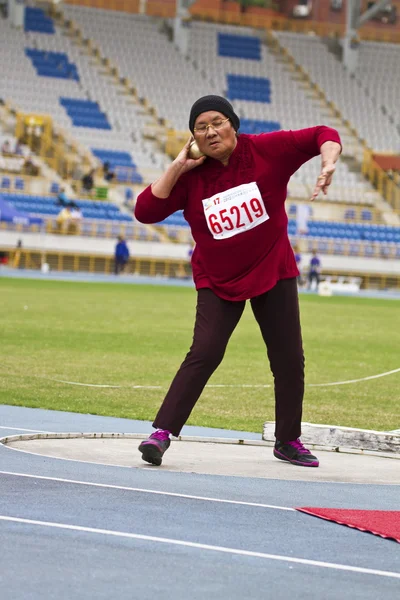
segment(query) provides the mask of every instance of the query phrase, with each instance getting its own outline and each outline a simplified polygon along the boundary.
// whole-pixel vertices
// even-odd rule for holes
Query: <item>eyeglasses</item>
[[[198,133],[201,134],[206,134],[208,130],[209,127],[211,127],[215,130],[218,130],[222,128],[225,124],[227,122],[231,119],[228,118],[223,120],[221,119],[215,119],[212,123],[208,124],[201,124],[197,127],[195,127],[193,131]]]

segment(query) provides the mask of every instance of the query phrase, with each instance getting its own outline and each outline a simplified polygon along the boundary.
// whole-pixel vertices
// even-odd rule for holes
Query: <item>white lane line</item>
[[[357,573],[400,579],[400,573],[366,568],[347,565],[286,556],[238,549],[234,548],[204,544],[175,539],[144,535],[105,529],[85,527],[54,522],[50,522],[20,518],[0,515],[0,520],[5,521],[52,528],[90,533],[109,536],[161,543],[223,553],[292,563]]]
[[[60,383],[79,386],[101,388],[126,389],[164,389],[168,386],[154,385],[136,385],[126,386],[103,384],[94,384],[63,380],[53,378],[39,377],[41,378]],[[272,386],[268,384],[210,384],[205,386],[208,388],[268,388]]]
[[[375,379],[383,377],[394,374],[400,372],[400,368],[393,370],[375,375],[357,379],[342,381],[328,383],[316,384],[306,384],[310,387],[322,387],[326,386],[342,385],[361,382]]]
[[[257,503],[216,498],[191,495],[154,490],[109,484],[105,484],[94,482],[90,482],[45,476],[41,476],[29,474],[4,471],[0,471],[0,474],[5,475],[60,482],[65,483],[96,487],[127,491],[139,492],[142,493],[168,496],[193,500],[197,500],[209,502],[221,503],[272,509],[287,511],[298,512],[293,508],[273,505],[261,503]]]
[[[37,452],[29,451],[5,444],[0,441],[3,446],[3,448],[11,452],[18,452],[29,455],[37,457],[44,457],[62,461],[75,462],[83,463],[89,465],[93,465],[109,467],[116,467],[120,469],[127,469],[132,470],[133,467],[130,465],[120,465],[117,463],[112,463],[108,462],[106,463],[89,461],[89,460],[74,459],[70,458],[57,456],[50,454],[38,454]],[[151,470],[155,468],[148,464],[144,464],[142,468],[144,470]],[[170,471],[173,472],[180,472],[178,471]]]
[[[14,427],[0,426],[0,429],[10,430],[21,431],[25,431],[35,433],[54,433],[52,432],[42,430],[28,429],[20,427]]]
[[[119,389],[123,387],[123,386],[116,385],[100,384],[93,384],[77,382],[68,381],[50,378],[44,377],[40,377],[38,378],[45,379],[46,379],[50,381],[72,385],[88,387],[103,388],[108,388]]]
[[[70,385],[99,388],[128,389],[164,389],[164,386],[156,385],[138,385],[126,386],[103,384],[97,384],[87,383],[50,378],[42,376],[36,376],[36,377],[59,383]],[[400,368],[398,368],[393,370],[370,376],[355,379],[331,382],[311,384],[306,384],[306,387],[327,387],[332,386],[345,385],[367,381],[384,377],[400,372]],[[207,384],[205,388],[268,388],[273,387],[269,384]]]

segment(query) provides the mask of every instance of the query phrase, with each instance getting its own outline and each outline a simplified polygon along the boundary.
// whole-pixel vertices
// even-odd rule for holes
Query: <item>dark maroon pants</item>
[[[253,313],[259,325],[266,347],[272,373],[274,377],[275,399],[275,435],[278,440],[286,442],[298,438],[301,434],[302,403],[304,392],[304,359],[299,314],[297,279],[293,278],[279,281],[272,290],[250,300]],[[153,424],[157,428],[165,429],[178,436],[209,379],[222,361],[228,342],[243,313],[245,301],[234,302],[221,299],[211,289],[199,289],[193,340],[191,348],[172,382]]]

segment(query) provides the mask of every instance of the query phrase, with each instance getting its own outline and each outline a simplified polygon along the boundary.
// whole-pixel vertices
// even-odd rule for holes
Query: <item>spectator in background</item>
[[[126,265],[129,259],[130,253],[126,242],[123,236],[121,234],[118,238],[118,242],[115,248],[115,257],[114,270],[115,276],[124,271]]]
[[[115,176],[115,174],[114,172],[110,170],[110,164],[109,162],[105,162],[103,165],[103,176],[106,181],[109,182],[113,180]]]
[[[8,264],[8,253],[4,251],[0,251],[0,267],[3,266],[7,266]]]
[[[22,144],[20,140],[17,140],[14,151],[15,156],[16,155],[23,155],[23,151]]]
[[[303,281],[301,267],[302,257],[300,251],[296,245],[293,249],[297,267],[299,272],[299,274],[297,278],[298,286],[301,287],[303,286]]]
[[[24,166],[23,164],[24,171],[26,175],[35,176],[39,175],[39,168],[33,163],[31,155],[28,155],[25,159]]]
[[[94,179],[95,169],[91,169],[87,174],[83,176],[82,181],[82,186],[85,191],[90,192],[91,192],[94,186]]]
[[[59,232],[62,233],[68,233],[70,222],[71,224],[71,209],[70,205],[68,205],[63,208],[62,209],[57,216],[57,219],[56,219]]]
[[[83,219],[83,215],[81,210],[78,205],[74,202],[70,202],[69,205],[71,211],[69,229],[70,234],[71,233],[79,233],[79,225]]]
[[[64,207],[68,205],[69,203],[69,201],[64,187],[61,187],[55,204],[58,206],[62,206]]]
[[[310,261],[310,265],[308,277],[308,289],[312,288],[313,281],[315,280],[317,288],[320,282],[320,277],[321,261],[317,255],[317,251],[313,249],[312,256]]]
[[[10,142],[7,140],[5,140],[2,145],[1,149],[1,153],[6,156],[12,154]]]
[[[20,261],[21,263],[21,253],[23,245],[22,239],[18,239],[14,255],[13,262],[12,264],[13,268],[21,268]]]
[[[81,210],[79,206],[74,202],[70,202],[69,207],[70,205],[71,211],[71,217],[75,222],[79,222],[83,219],[83,215]]]
[[[125,194],[124,205],[128,208],[132,210],[133,210],[134,206],[134,193],[132,189],[132,188],[127,187],[126,189],[125,187]]]

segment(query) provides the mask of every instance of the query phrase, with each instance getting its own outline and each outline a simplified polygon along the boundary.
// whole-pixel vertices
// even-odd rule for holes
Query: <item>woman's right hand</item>
[[[189,150],[190,144],[194,138],[190,137],[176,158],[174,162],[180,165],[181,169],[181,174],[191,170],[196,167],[200,166],[204,162],[207,157],[203,156],[197,159],[193,159],[189,157]]]
[[[193,139],[191,136],[178,155],[167,168],[167,169],[151,186],[152,193],[159,198],[168,198],[173,188],[181,176],[185,173],[202,164],[206,158],[206,155],[198,159],[191,159],[188,155],[190,143]]]

